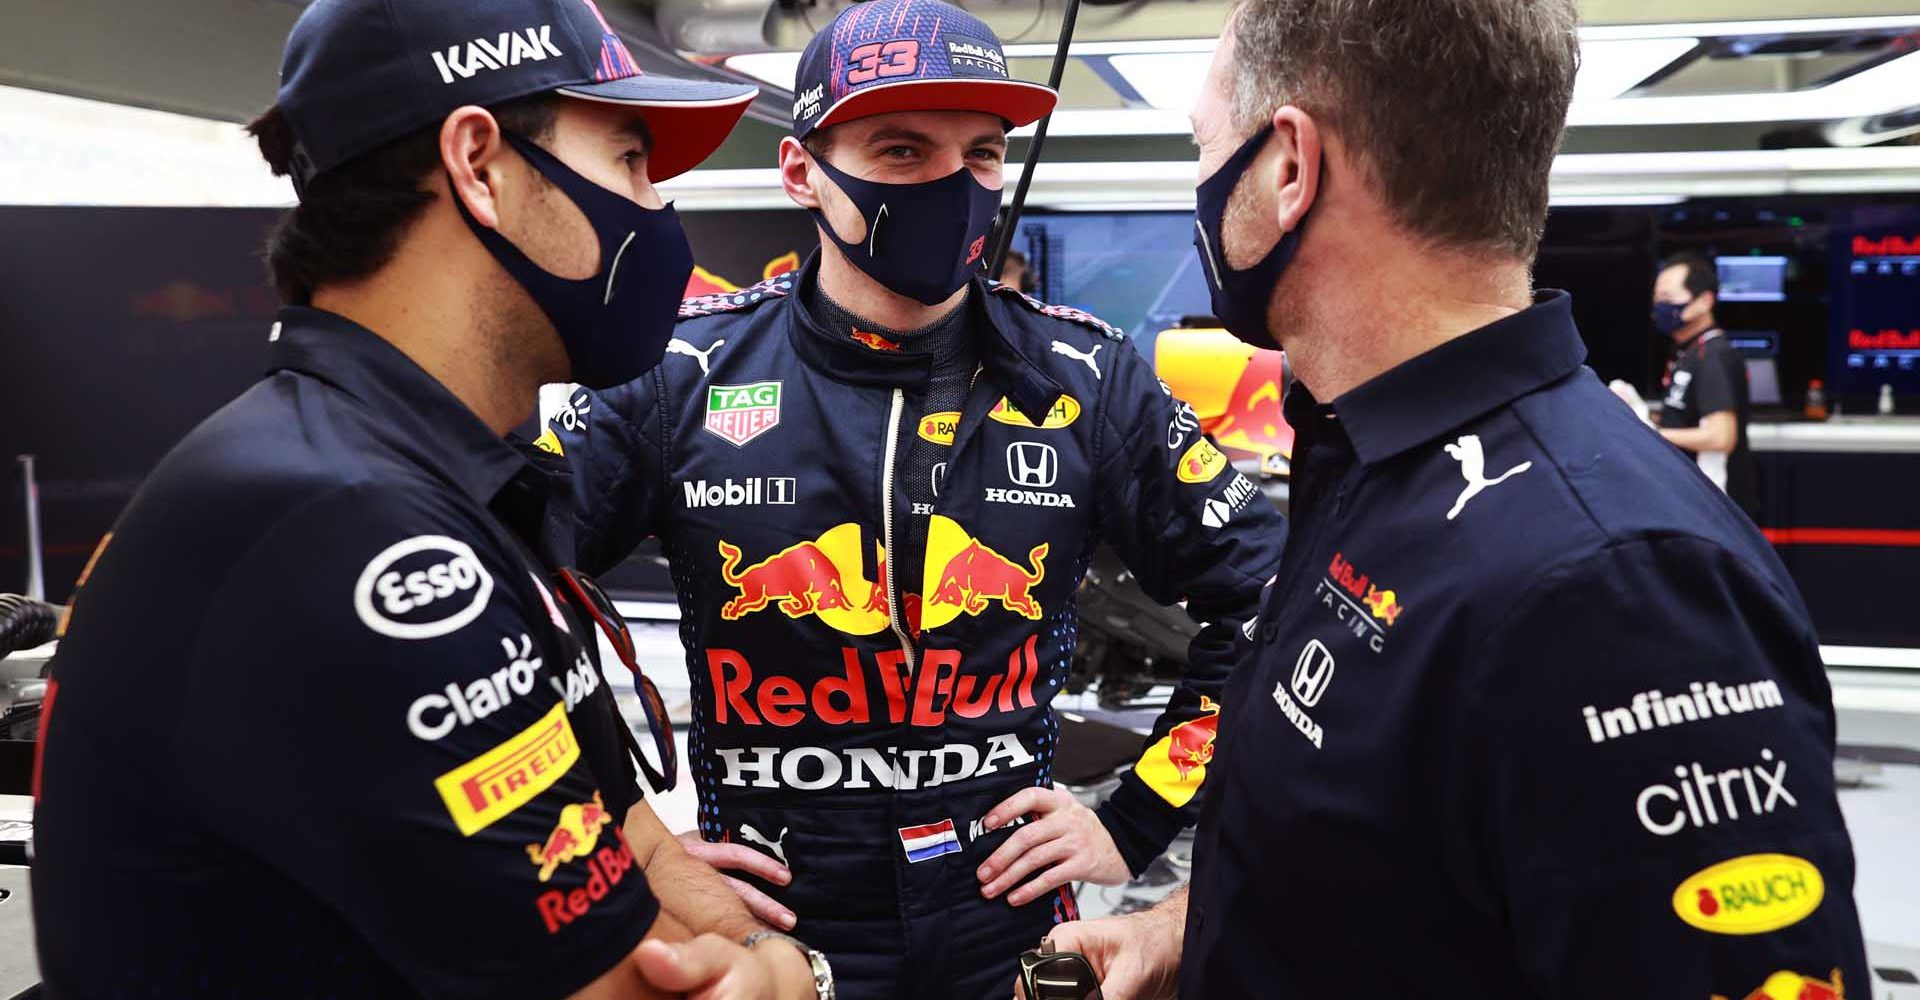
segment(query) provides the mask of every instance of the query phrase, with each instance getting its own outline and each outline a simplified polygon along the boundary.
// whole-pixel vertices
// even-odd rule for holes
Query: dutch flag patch
[[[898,829],[899,834],[907,859],[911,863],[916,863],[952,853],[960,853],[962,849],[952,819],[947,819],[938,823]]]

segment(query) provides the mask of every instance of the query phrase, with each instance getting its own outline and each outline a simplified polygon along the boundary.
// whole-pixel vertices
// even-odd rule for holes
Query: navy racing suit
[[[1111,544],[1155,600],[1181,601],[1202,628],[1191,644],[1191,669],[1099,817],[1136,874],[1194,819],[1239,624],[1249,620],[1278,562],[1285,524],[1252,482],[1236,471],[1118,331],[1082,311],[1050,306],[982,278],[965,301],[981,367],[959,413],[918,413],[931,359],[859,330],[830,328],[804,305],[817,265],[742,290],[687,301],[666,361],[643,379],[601,394],[578,389],[540,437],[572,466],[581,566],[593,572],[615,564],[651,535],[661,539],[678,593],[694,701],[690,748],[703,837],[754,845],[790,866],[791,886],[757,885],[799,915],[796,934],[830,956],[844,997],[1006,996],[1019,954],[1074,911],[1070,892],[1052,893],[1017,911],[982,896],[976,870],[1013,832],[983,829],[987,811],[1023,787],[1049,785],[1060,729],[1050,701],[1066,682],[1077,629],[1076,590],[1097,544]],[[944,447],[930,509],[914,510],[897,475],[915,434]],[[921,578],[892,573],[888,556],[911,516],[928,518]]]

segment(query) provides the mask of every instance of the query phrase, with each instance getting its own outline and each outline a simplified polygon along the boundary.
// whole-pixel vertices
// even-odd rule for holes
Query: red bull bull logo
[[[536,908],[549,935],[558,934],[575,920],[589,914],[594,906],[613,892],[635,866],[636,861],[622,831],[616,826],[611,833],[610,842],[587,854],[584,850],[580,854],[587,859],[587,875],[584,885],[570,890],[551,889],[536,898]]]
[[[1387,626],[1395,624],[1402,610],[1395,591],[1381,589],[1366,575],[1358,572],[1352,563],[1346,560],[1343,554],[1335,552],[1328,570],[1329,579],[1365,606],[1372,617]]]
[[[874,333],[854,328],[850,334],[850,338],[872,350],[879,352],[899,352],[903,349],[900,344]]]
[[[935,629],[964,614],[977,616],[996,603],[1003,609],[1033,621],[1042,617],[1042,608],[1031,592],[1045,577],[1044,561],[1050,548],[1046,542],[1031,548],[1026,567],[1006,557],[968,533],[955,521],[935,514],[929,525],[921,618],[922,628]]]
[[[1841,970],[1835,967],[1831,972],[1829,980],[1825,981],[1790,971],[1780,971],[1769,976],[1763,984],[1746,995],[1742,1000],[1845,1000],[1844,982]],[[1713,994],[1711,1000],[1729,1000],[1725,995]]]
[[[1187,805],[1204,782],[1206,769],[1213,759],[1218,730],[1220,705],[1203,695],[1199,709],[1204,714],[1174,726],[1164,737],[1148,748],[1135,766],[1135,773],[1157,794],[1176,807]]]
[[[789,546],[742,569],[744,554],[740,547],[724,540],[717,543],[723,581],[738,592],[721,606],[721,618],[732,622],[773,606],[792,620],[812,616],[833,629],[849,635],[872,635],[890,627],[885,586],[885,553],[875,544],[879,572],[869,581],[862,572],[862,527],[854,522],[835,526],[814,539]]]
[[[598,843],[602,830],[611,819],[597,790],[591,802],[569,804],[563,807],[557,824],[544,843],[527,845],[529,859],[540,868],[538,879],[543,883],[549,881],[557,867],[589,854]]]
[[[1202,717],[1179,724],[1170,730],[1168,756],[1184,781],[1193,770],[1205,767],[1212,760],[1217,733],[1219,706],[1206,696],[1202,696],[1201,711],[1206,714]]]

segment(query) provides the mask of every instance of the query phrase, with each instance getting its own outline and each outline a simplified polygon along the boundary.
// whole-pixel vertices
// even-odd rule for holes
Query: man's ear
[[[502,166],[508,147],[498,124],[485,108],[469,105],[456,109],[443,121],[439,135],[439,149],[442,167],[448,175],[452,197],[459,198],[479,225],[499,229],[499,194],[505,175]]]
[[[802,208],[817,209],[821,207],[819,192],[814,188],[811,176],[811,157],[799,140],[789,136],[782,139],[778,152],[779,169],[782,186],[793,202]]]
[[[1275,111],[1272,120],[1279,159],[1273,174],[1276,196],[1277,221],[1282,232],[1291,232],[1297,229],[1317,199],[1323,161],[1321,139],[1316,122],[1307,112],[1293,105],[1286,105]]]

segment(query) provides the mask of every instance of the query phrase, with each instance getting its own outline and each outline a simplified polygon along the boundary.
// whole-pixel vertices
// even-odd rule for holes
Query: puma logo
[[[1104,345],[1095,345],[1090,352],[1083,353],[1072,346],[1063,342],[1056,340],[1051,343],[1053,352],[1082,362],[1087,365],[1094,374],[1097,380],[1102,378],[1101,372],[1096,362],[1095,357]]]
[[[716,341],[704,352],[695,349],[689,342],[677,338],[669,341],[666,350],[668,354],[678,354],[694,358],[699,364],[704,376],[709,374],[709,364],[711,355],[726,343],[724,339]]]
[[[1448,520],[1454,520],[1461,512],[1469,501],[1484,491],[1530,469],[1531,464],[1529,460],[1511,468],[1496,478],[1488,479],[1485,474],[1485,457],[1481,439],[1476,435],[1464,435],[1454,443],[1444,446],[1446,453],[1461,464],[1461,473],[1468,484],[1447,515]]]
[[[766,848],[783,866],[788,863],[784,852],[783,841],[789,830],[783,827],[776,838],[769,840],[750,825],[742,824],[739,831],[742,841],[754,844]]]

